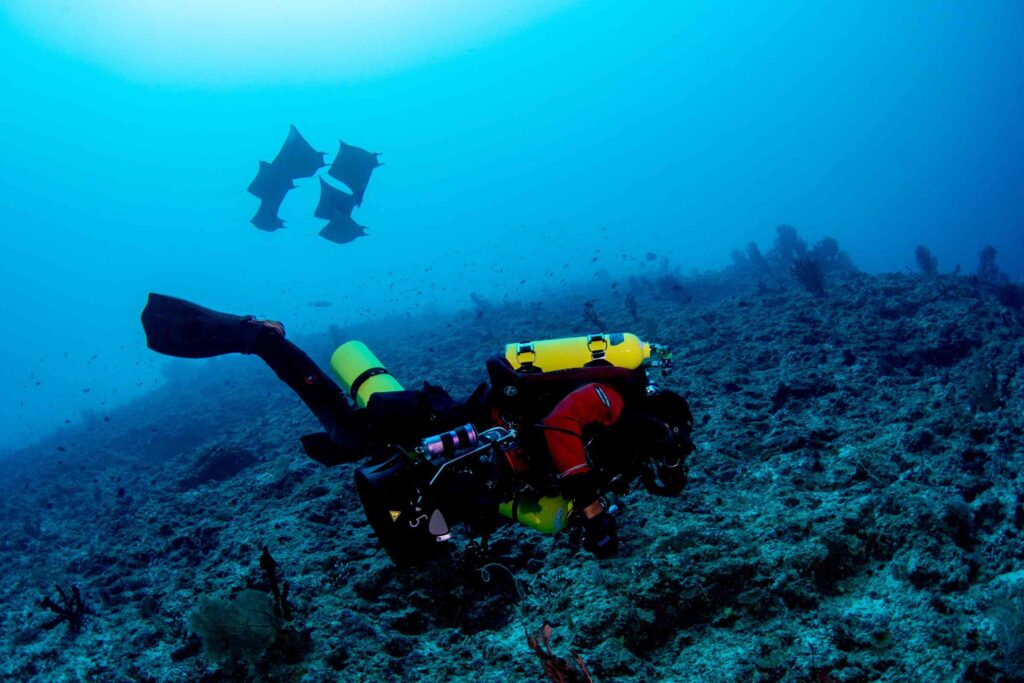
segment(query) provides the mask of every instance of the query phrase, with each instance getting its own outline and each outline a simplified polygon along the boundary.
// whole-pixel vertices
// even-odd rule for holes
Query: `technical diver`
[[[517,429],[521,437],[503,451],[508,470],[530,482],[548,478],[581,521],[583,548],[601,559],[616,554],[619,544],[616,520],[600,495],[622,472],[628,454],[643,453],[674,479],[665,487],[649,470],[634,470],[631,477],[642,476],[647,490],[664,495],[677,495],[686,481],[685,458],[695,449],[691,440],[693,420],[686,400],[674,392],[652,388],[642,368],[625,370],[604,361],[604,351],[595,352],[589,366],[542,373],[527,357],[515,367],[499,355],[486,362],[490,383],[482,383],[467,400],[455,402],[444,389],[425,383],[422,390],[405,391],[370,353],[363,365],[345,364],[344,354],[369,354],[358,341],[338,348],[330,364],[348,389],[347,393],[298,347],[287,339],[281,322],[218,312],[175,297],[151,293],[141,317],[149,348],[168,356],[202,358],[234,353],[257,355],[298,395],[325,430],[300,437],[305,451],[312,459],[327,466],[373,458],[379,463],[383,454],[408,447],[429,436],[441,434],[448,445],[471,432],[483,432],[496,426]],[[365,468],[370,474],[356,473],[364,506],[374,523],[364,487],[373,470]],[[405,549],[387,548],[393,560],[409,559]],[[388,540],[378,521],[374,526],[384,544]],[[448,540],[443,528],[430,540]],[[563,525],[547,522],[547,532],[557,531]],[[509,516],[515,518],[517,503],[511,503]]]

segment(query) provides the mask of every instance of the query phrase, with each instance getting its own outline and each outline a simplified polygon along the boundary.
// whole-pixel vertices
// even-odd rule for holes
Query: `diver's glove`
[[[583,520],[583,548],[599,558],[611,557],[617,553],[619,543],[618,539],[616,518],[603,510],[595,516]]]

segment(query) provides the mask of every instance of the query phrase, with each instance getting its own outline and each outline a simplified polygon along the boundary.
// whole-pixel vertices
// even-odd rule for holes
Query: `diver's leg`
[[[218,312],[184,300],[151,293],[142,317],[149,347],[164,354],[189,358],[203,358],[233,353],[256,354],[302,399],[329,432],[335,429],[341,417],[350,411],[342,391],[303,351],[286,339],[283,326],[273,321],[256,320],[253,316],[240,316]]]
[[[317,433],[304,436],[301,440],[305,451],[314,460],[326,466],[355,461],[367,456],[370,450],[370,437],[366,411],[352,409],[341,388],[324,373],[300,348],[284,338],[283,333],[261,335],[257,338],[254,351],[303,401],[325,429],[325,433]]]
[[[275,373],[284,382],[299,396],[332,437],[337,433],[352,410],[341,388],[319,368],[315,362],[297,346],[286,339],[282,333],[273,333],[257,336],[253,352],[263,360]]]
[[[299,348],[285,338],[284,328],[280,323],[218,312],[178,298],[151,293],[142,315],[142,321],[150,348],[164,354],[188,358],[202,358],[233,353],[257,354],[300,398],[324,427],[326,434],[305,436],[303,443],[312,458],[327,465],[362,458],[367,452],[364,420],[350,406],[342,390]]]

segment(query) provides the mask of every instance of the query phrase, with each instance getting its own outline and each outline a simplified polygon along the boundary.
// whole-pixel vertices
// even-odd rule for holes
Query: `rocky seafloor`
[[[677,499],[656,498],[641,489],[624,497],[618,556],[600,561],[574,546],[566,533],[550,537],[519,526],[503,527],[492,542],[496,562],[485,572],[459,561],[460,537],[452,561],[418,569],[397,570],[377,548],[354,492],[352,464],[326,470],[304,456],[297,438],[318,428],[304,406],[254,357],[172,363],[166,386],[145,398],[0,461],[0,679],[42,681],[544,681],[550,678],[526,640],[549,623],[555,656],[580,655],[594,681],[1024,681],[1024,372],[1024,312],[1014,287],[958,275],[829,273],[821,295],[788,278],[758,276],[749,264],[713,274],[634,279],[608,285],[584,318],[584,297],[567,294],[531,303],[485,305],[459,315],[401,318],[298,340],[319,361],[344,339],[362,337],[408,387],[423,379],[463,394],[484,378],[484,359],[507,342],[593,332],[595,322],[673,346],[677,366],[663,385],[688,395],[697,421],[690,484]],[[268,634],[253,625],[270,604],[271,582],[260,561],[264,547],[273,556],[293,614]],[[78,589],[86,611],[66,618],[41,603],[45,595],[63,610],[55,586]],[[244,624],[223,624],[223,642],[196,637],[217,609]],[[241,650],[226,642],[247,629],[251,643]],[[574,664],[564,680],[584,680]]]

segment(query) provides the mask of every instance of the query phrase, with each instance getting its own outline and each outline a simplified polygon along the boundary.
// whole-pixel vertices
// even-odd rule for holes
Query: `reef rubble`
[[[304,456],[297,437],[317,428],[303,406],[256,359],[239,357],[171,364],[166,386],[115,413],[110,421],[64,431],[0,460],[0,603],[0,677],[5,680],[130,681],[539,681],[546,675],[526,636],[552,624],[550,645],[560,658],[577,652],[595,681],[1024,681],[1024,313],[999,285],[960,275],[863,274],[848,268],[824,273],[824,289],[761,278],[737,265],[719,273],[622,282],[588,308],[610,327],[673,346],[677,367],[661,384],[689,396],[697,424],[690,484],[678,499],[655,498],[640,490],[622,499],[620,555],[600,562],[575,547],[565,534],[544,536],[523,527],[503,527],[491,543],[501,565],[483,573],[456,563],[399,571],[377,549],[354,492],[351,465],[325,470]],[[425,380],[464,395],[485,378],[483,361],[506,341],[590,333],[585,298],[568,294],[540,302],[491,306],[469,313],[388,320],[297,340],[318,359],[346,338],[362,338],[409,385]],[[247,611],[246,625],[265,640],[258,651],[212,654],[195,632],[200,604],[209,618]],[[72,586],[88,609],[77,630],[41,627],[54,616],[39,604],[56,586]],[[277,577],[286,582],[287,623],[275,596]],[[272,552],[277,575],[269,580],[262,549]]]

